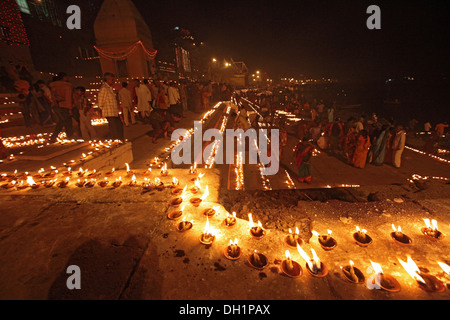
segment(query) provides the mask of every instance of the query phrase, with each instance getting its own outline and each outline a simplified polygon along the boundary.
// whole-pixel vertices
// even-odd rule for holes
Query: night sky
[[[162,41],[161,37],[175,26],[187,28],[200,41],[205,41],[212,54],[221,57],[231,57],[237,61],[244,60],[251,71],[258,69],[266,71],[272,77],[305,75],[315,77],[334,77],[340,79],[377,79],[400,76],[448,75],[450,65],[448,61],[450,32],[449,27],[450,10],[444,1],[401,1],[397,0],[385,1],[352,1],[348,0],[322,1],[263,1],[243,0],[213,1],[133,0],[150,26],[155,42]],[[381,9],[381,30],[367,30],[366,21],[369,16],[365,11],[370,4],[377,4]]]

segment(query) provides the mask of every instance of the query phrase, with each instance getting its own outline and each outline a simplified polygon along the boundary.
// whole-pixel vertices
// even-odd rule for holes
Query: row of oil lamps
[[[381,266],[377,263],[371,262],[375,274],[366,281],[364,274],[350,261],[349,265],[340,267],[346,279],[353,283],[361,283],[366,282],[369,288],[380,288],[392,292],[398,292],[401,288],[397,280],[390,275],[383,273]],[[285,240],[286,244],[297,249],[300,255],[306,262],[306,269],[313,277],[324,277],[329,273],[325,264],[321,262],[315,251],[311,248],[312,258],[301,248],[302,241],[297,227],[295,234],[290,230]],[[442,292],[446,289],[442,282],[432,275],[421,272],[409,255],[406,262],[399,259],[400,263],[423,290],[430,292]],[[203,210],[206,220],[205,228],[200,237],[200,243],[210,245],[214,242],[216,231],[209,225],[209,218],[217,212],[218,207],[214,207]],[[289,250],[285,250],[286,259],[282,261],[281,266],[283,273],[290,277],[299,277],[303,273],[300,264],[292,260]],[[424,219],[425,227],[420,231],[429,239],[435,241],[442,240],[444,236],[438,229],[437,220]],[[313,235],[317,237],[321,247],[325,250],[332,250],[337,246],[337,242],[331,235],[333,231],[329,230],[326,235],[320,235],[317,231],[312,231]],[[248,256],[248,262],[251,267],[258,269],[264,269],[268,264],[268,258],[255,250]],[[393,231],[390,235],[394,242],[402,246],[411,245],[412,241],[410,237],[403,233],[400,226],[392,225]],[[242,251],[238,244],[237,237],[224,249],[224,256],[230,260],[237,260],[241,257]],[[358,245],[364,247],[369,246],[373,241],[365,229],[360,229],[357,225],[353,238]],[[252,214],[249,214],[249,233],[253,238],[260,239],[264,237],[266,233],[259,220],[256,225],[253,221]],[[183,218],[176,226],[176,231],[183,232],[191,230],[193,226],[193,221],[187,221]],[[237,221],[235,211],[232,215],[228,213],[222,224],[227,227],[233,227]],[[184,206],[179,210],[171,211],[167,217],[172,220],[178,220],[183,217]],[[171,200],[169,204],[173,207],[179,207],[184,200],[182,195],[178,201]],[[439,266],[448,274],[450,274],[450,267],[442,262],[438,262]],[[201,200],[204,200],[207,190]]]

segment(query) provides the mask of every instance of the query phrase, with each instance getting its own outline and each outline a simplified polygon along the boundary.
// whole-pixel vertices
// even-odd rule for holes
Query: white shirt
[[[140,84],[140,86],[135,88],[138,101],[137,104],[137,110],[140,111],[148,111],[150,110],[150,106],[149,101],[153,100],[152,99],[152,96],[150,91],[146,85],[144,84]]]
[[[169,87],[168,90],[169,105],[173,105],[177,104],[180,100],[180,96],[177,88],[173,87]]]

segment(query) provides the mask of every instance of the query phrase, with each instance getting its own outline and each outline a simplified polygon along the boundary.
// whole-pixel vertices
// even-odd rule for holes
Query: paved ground
[[[0,225],[0,299],[9,299],[270,299],[449,299],[449,288],[443,293],[425,293],[399,264],[397,258],[405,260],[409,253],[422,271],[436,276],[448,286],[450,279],[438,266],[437,261],[450,262],[448,237],[438,242],[429,241],[420,231],[425,217],[437,219],[441,231],[446,235],[450,234],[449,184],[434,182],[432,190],[443,190],[435,193],[418,192],[411,188],[373,202],[345,202],[337,200],[311,201],[299,194],[306,194],[313,200],[316,190],[289,190],[282,175],[269,178],[275,189],[286,189],[262,192],[259,172],[252,165],[245,168],[245,182],[250,181],[245,191],[227,191],[229,166],[218,166],[212,170],[207,170],[202,182],[210,186],[212,193],[198,209],[187,203],[184,214],[187,221],[194,220],[194,228],[184,234],[175,230],[176,222],[168,219],[167,214],[174,210],[167,203],[173,197],[169,189],[141,195],[141,188],[122,187],[116,190],[79,188],[12,191],[0,191],[1,212]],[[387,166],[355,169],[323,153],[313,160],[314,187],[344,184],[361,184],[361,192],[377,190],[388,184],[403,183],[412,174],[449,176],[448,167],[420,155],[405,153],[405,167],[399,171]],[[264,219],[263,211],[272,212],[285,228],[266,227],[267,235],[259,241],[249,236],[247,216],[250,207],[238,211],[238,224],[230,230],[221,225],[237,198],[246,197],[259,203],[259,210],[254,213],[255,222]],[[385,273],[393,275],[400,283],[402,288],[398,293],[368,289],[365,284],[356,285],[345,281],[340,269],[351,258],[367,277],[371,276],[370,261],[379,262]],[[310,256],[312,247],[329,270],[328,276],[321,278],[312,277],[306,270],[304,261],[296,250],[285,245],[286,228],[296,226],[300,229],[304,249]],[[133,141],[135,161],[131,165],[138,173],[146,169],[146,163],[165,148],[169,141],[160,140],[155,146],[137,125]],[[198,241],[206,223],[202,210],[216,205],[221,206],[209,221],[218,232],[214,245],[206,246]],[[287,249],[304,270],[301,277],[294,279],[282,275],[281,262]],[[333,251],[324,251],[310,232],[312,228],[323,234],[330,228],[339,244]],[[81,267],[82,289],[70,291],[66,286],[66,270],[71,264]],[[411,247],[400,247],[390,239],[391,223],[398,225],[414,240]],[[375,241],[367,248],[358,247],[351,238],[357,224],[366,229]],[[254,249],[266,255],[270,263],[263,271],[250,268],[247,259]],[[243,256],[237,261],[226,260],[223,253],[230,240],[238,237]],[[164,181],[168,183],[173,175],[181,180],[181,185],[192,183],[186,169],[172,169]],[[222,109],[211,120],[211,125],[221,121]],[[402,192],[412,195],[426,194],[421,198],[402,197]],[[201,116],[192,114],[180,126]],[[235,196],[222,197],[230,192]]]

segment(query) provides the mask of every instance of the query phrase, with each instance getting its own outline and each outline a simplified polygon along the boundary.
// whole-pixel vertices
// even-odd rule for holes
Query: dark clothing
[[[106,118],[108,122],[110,137],[113,140],[119,140],[124,141],[124,137],[123,124],[120,118],[118,117],[106,117]]]
[[[72,119],[70,115],[70,110],[66,108],[62,108],[54,105],[53,110],[54,114],[57,121],[57,122],[52,135],[52,141],[55,141],[64,126],[64,128],[68,139],[71,139],[73,135]]]

